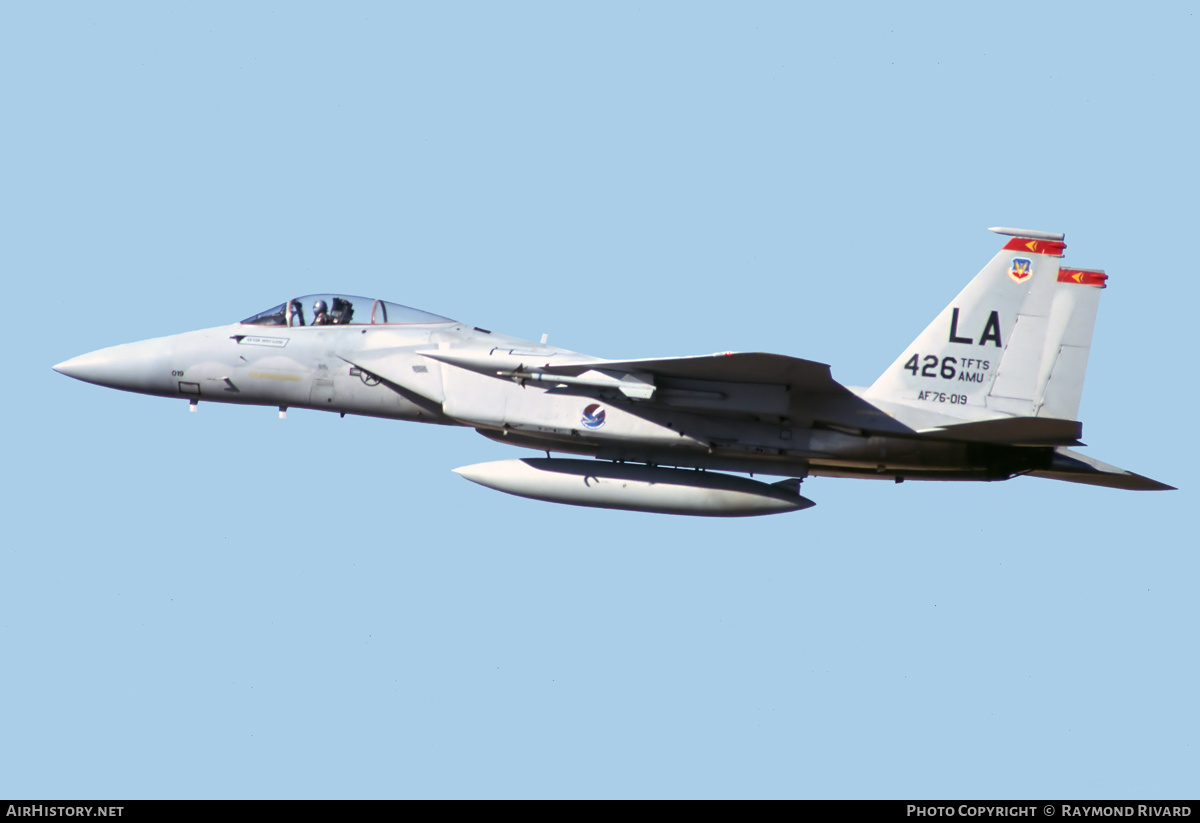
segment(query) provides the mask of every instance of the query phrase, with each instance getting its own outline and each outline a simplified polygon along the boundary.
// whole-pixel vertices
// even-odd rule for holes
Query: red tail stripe
[[[1101,270],[1096,270],[1073,268],[1060,268],[1057,282],[1074,283],[1102,288],[1106,288],[1106,281],[1109,277]]]
[[[1041,254],[1061,257],[1066,246],[1065,242],[1030,239],[1026,238],[1013,238],[1005,245],[1004,250],[1018,251],[1031,254]]]

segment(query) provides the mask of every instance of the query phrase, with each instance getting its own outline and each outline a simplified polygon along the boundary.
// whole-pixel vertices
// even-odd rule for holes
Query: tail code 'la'
[[[1063,235],[1028,230],[993,228],[996,233],[1012,236],[1004,247],[873,384],[863,395],[867,398],[967,420],[977,420],[1011,416],[1076,420],[1100,294],[1107,277],[1102,271],[1059,266],[1065,246]]]

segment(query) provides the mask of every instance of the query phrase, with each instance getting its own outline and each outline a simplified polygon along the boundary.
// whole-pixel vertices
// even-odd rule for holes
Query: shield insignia
[[[1023,282],[1031,276],[1033,271],[1032,260],[1027,258],[1013,258],[1009,270],[1009,275],[1015,282]]]

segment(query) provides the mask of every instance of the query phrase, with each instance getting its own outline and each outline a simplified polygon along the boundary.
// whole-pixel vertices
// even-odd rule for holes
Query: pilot
[[[317,300],[313,306],[314,317],[311,326],[331,325],[333,322],[327,313],[327,304],[322,300]]]

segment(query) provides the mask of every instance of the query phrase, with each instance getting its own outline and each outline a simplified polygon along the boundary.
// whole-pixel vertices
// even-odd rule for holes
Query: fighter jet
[[[489,439],[544,452],[546,457],[501,460],[454,469],[469,481],[518,496],[583,506],[685,515],[746,516],[801,510],[815,505],[798,491],[808,477],[997,481],[1024,475],[1129,490],[1169,490],[1169,486],[1078,453],[1082,428],[1077,417],[1099,299],[1108,277],[1102,270],[1065,267],[1063,234],[993,227],[1007,239],[1002,249],[869,387],[846,386],[832,379],[829,365],[779,354],[730,352],[694,356],[611,361],[509,336],[383,300],[328,294],[298,297],[229,325],[102,349],[59,363],[53,369],[76,379],[121,390],[186,400],[194,412],[200,402],[230,403],[308,409],[473,428]],[[786,479],[771,484],[754,478],[762,475]]]

